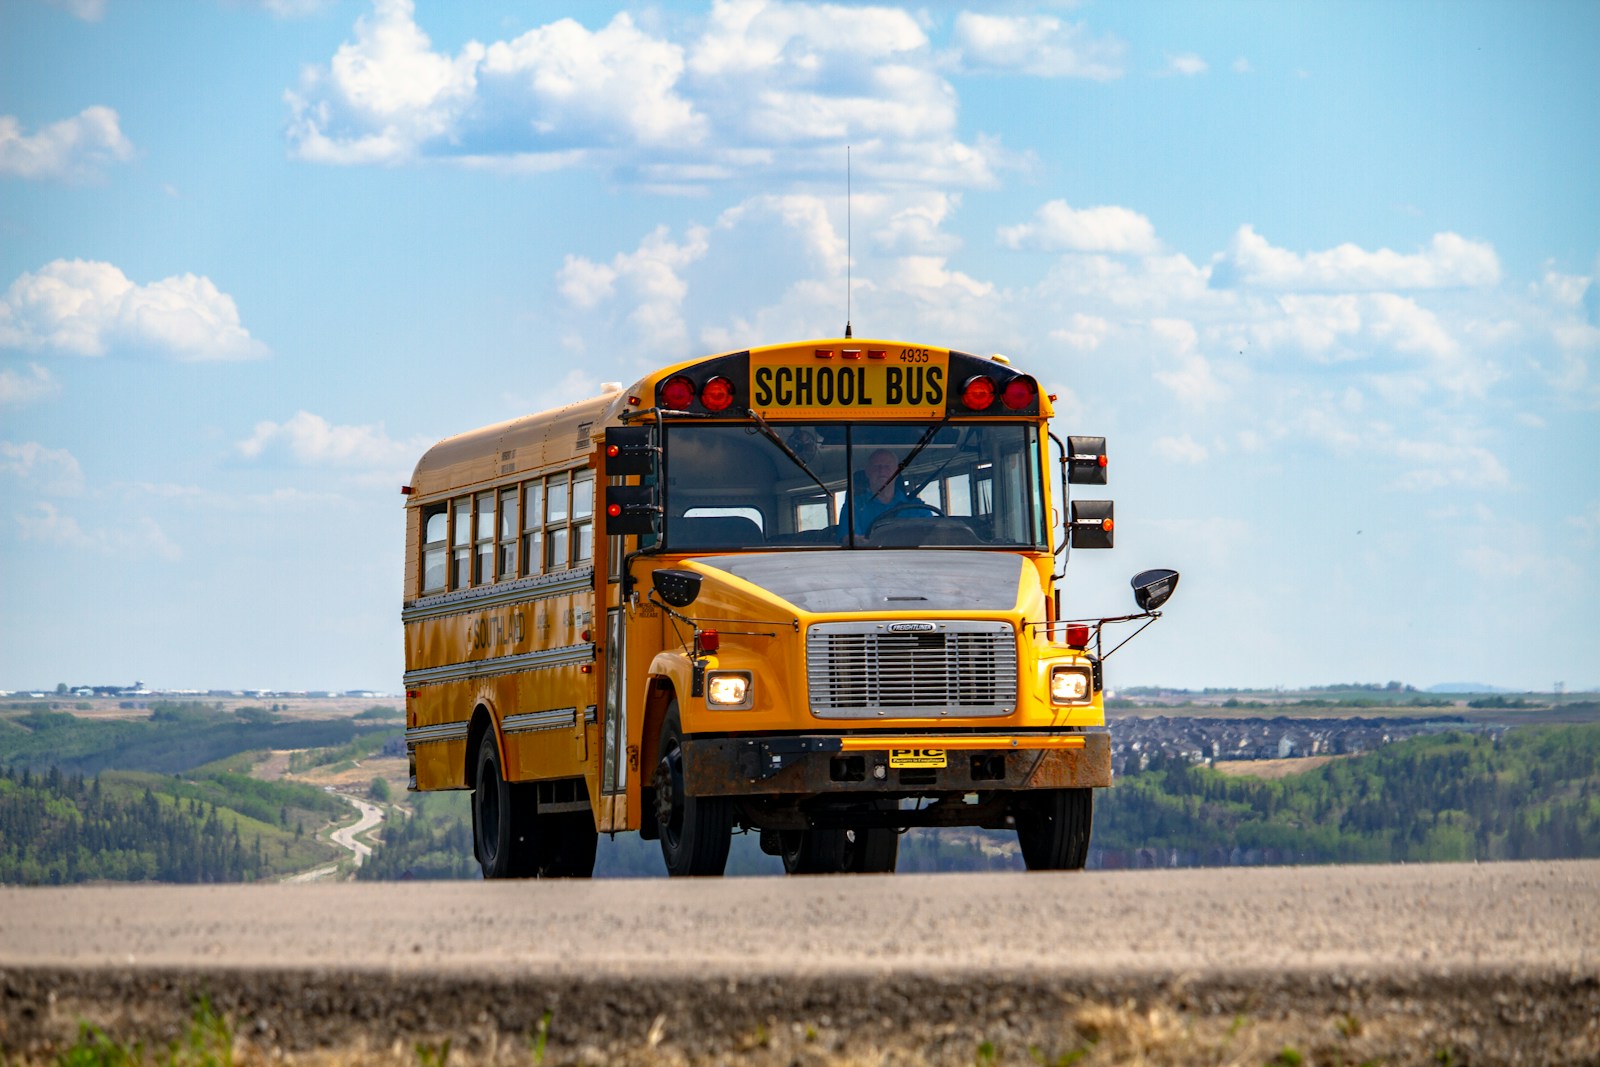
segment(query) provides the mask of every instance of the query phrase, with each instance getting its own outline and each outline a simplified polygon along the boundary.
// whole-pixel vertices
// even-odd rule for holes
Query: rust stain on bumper
[[[964,747],[949,750],[946,768],[889,769],[887,743],[880,749],[858,749],[862,735],[852,735],[849,752],[838,734],[752,738],[688,738],[683,742],[685,787],[691,794],[728,796],[972,792],[1108,787],[1112,780],[1110,733],[1084,732],[1082,748],[1031,749],[1011,746],[1012,737],[996,738],[993,747]],[[1026,736],[1015,739],[1026,745]]]

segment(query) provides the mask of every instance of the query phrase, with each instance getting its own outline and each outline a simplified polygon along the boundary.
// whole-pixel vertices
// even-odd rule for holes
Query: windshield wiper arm
[[[805,462],[770,426],[761,416],[752,409],[747,409],[747,413],[764,436],[775,445],[821,489],[830,504],[830,514],[832,510],[832,493],[816,473]]]
[[[920,453],[931,441],[938,431],[943,428],[950,418],[948,413],[939,422],[930,425],[916,444],[899,464],[890,479],[889,484],[896,484],[901,475]]]

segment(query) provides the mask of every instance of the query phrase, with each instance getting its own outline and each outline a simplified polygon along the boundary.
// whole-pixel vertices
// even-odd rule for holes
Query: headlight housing
[[[1093,702],[1093,683],[1091,670],[1088,666],[1068,665],[1059,665],[1051,667],[1050,678],[1050,693],[1052,705],[1087,705]]]
[[[753,706],[753,677],[750,671],[736,671],[714,670],[707,673],[705,681],[705,697],[708,707],[720,710],[747,710]]]

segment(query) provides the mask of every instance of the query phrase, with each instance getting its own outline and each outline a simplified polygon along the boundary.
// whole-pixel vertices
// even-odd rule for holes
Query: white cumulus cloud
[[[1049,15],[1007,16],[961,12],[954,23],[953,42],[961,67],[967,71],[1017,73],[1040,77],[1078,77],[1104,81],[1116,79],[1123,74],[1124,43],[1113,37],[1094,38],[1083,24],[1068,23]]]
[[[0,115],[0,174],[29,179],[83,181],[99,177],[109,165],[129,161],[134,156],[134,147],[122,132],[117,111],[105,106],[91,106],[74,117],[49,124],[33,134],[25,134],[18,119],[10,115]]]
[[[51,495],[76,495],[83,489],[83,472],[77,459],[67,449],[52,449],[35,442],[20,442],[0,441],[0,473],[14,478],[38,491]]]
[[[29,363],[25,371],[8,368],[0,368],[0,406],[23,406],[59,392],[59,386],[47,369],[35,363]]]
[[[177,562],[183,558],[182,550],[153,519],[147,516],[132,517],[113,526],[85,529],[76,518],[63,512],[51,503],[42,501],[15,518],[21,539],[76,551],[89,551],[114,558],[134,560],[156,558],[169,562]]]
[[[1029,248],[1050,251],[1097,252],[1120,254],[1148,254],[1160,248],[1154,228],[1148,218],[1130,209],[1118,206],[1100,206],[1074,210],[1065,200],[1052,200],[1038,208],[1033,221],[1000,228],[999,239],[1004,246],[1015,249]]]
[[[1500,281],[1500,266],[1493,246],[1448,233],[1436,234],[1424,249],[1408,254],[1385,249],[1369,251],[1349,243],[1324,251],[1301,254],[1273,246],[1248,224],[1237,230],[1228,250],[1219,256],[1214,265],[1212,280],[1217,287],[1247,287],[1274,290],[1337,291],[1344,292],[1390,290],[1492,287]]]
[[[1183,76],[1195,76],[1209,72],[1209,64],[1200,56],[1194,53],[1184,53],[1168,56],[1167,73]]]
[[[636,337],[654,350],[677,351],[688,339],[681,310],[689,288],[682,272],[705,255],[708,247],[708,231],[703,227],[691,227],[681,243],[673,241],[664,225],[648,234],[634,251],[617,253],[608,263],[596,263],[583,257],[569,255],[557,275],[557,286],[562,295],[579,310],[589,311],[619,298],[626,309],[625,320]]]
[[[993,185],[995,169],[1015,163],[994,141],[963,142],[957,135],[957,96],[917,19],[901,9],[765,0],[718,0],[704,19],[642,24],[625,11],[597,29],[565,17],[508,40],[466,43],[453,55],[438,51],[418,22],[412,0],[374,0],[373,10],[356,21],[353,37],[326,64],[310,66],[285,97],[292,113],[287,136],[293,156],[331,164],[399,164],[430,160],[532,173],[582,165],[594,165],[641,187],[696,191],[713,182],[764,174],[837,172],[844,146],[855,144],[860,174],[924,185]]]
[[[1184,465],[1197,465],[1205,462],[1209,454],[1204,446],[1194,441],[1188,433],[1178,436],[1164,436],[1156,438],[1152,443],[1152,451],[1160,458],[1172,463]]]
[[[67,11],[74,17],[86,22],[97,22],[103,19],[107,4],[107,0],[46,0],[52,6],[61,8]]]
[[[282,423],[264,419],[256,424],[250,437],[238,442],[235,447],[246,459],[258,459],[281,453],[303,466],[369,471],[383,473],[409,467],[430,443],[421,440],[399,441],[390,437],[382,425],[335,425],[321,416],[302,410]]]
[[[19,276],[0,299],[0,347],[55,350],[77,355],[98,356],[118,346],[149,347],[183,361],[235,360],[262,356],[267,350],[242,327],[235,302],[206,277],[186,274],[169,277],[146,285],[136,285],[115,265],[99,261],[55,260],[37,271]]]

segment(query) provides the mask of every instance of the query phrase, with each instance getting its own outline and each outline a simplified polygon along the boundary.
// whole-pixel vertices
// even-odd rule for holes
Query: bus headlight
[[[753,683],[751,671],[711,671],[706,674],[705,693],[708,706],[723,710],[743,710],[751,708],[753,703]]]
[[[1051,668],[1050,681],[1051,702],[1060,705],[1079,705],[1091,703],[1093,687],[1090,669],[1082,666],[1055,666]]]

